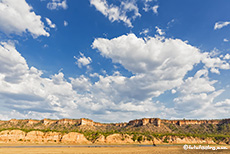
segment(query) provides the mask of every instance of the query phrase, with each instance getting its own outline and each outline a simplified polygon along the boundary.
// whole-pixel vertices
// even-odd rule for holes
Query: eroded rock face
[[[0,142],[5,143],[12,142],[16,143],[17,142],[22,142],[41,143],[50,143],[48,142],[55,143],[60,143],[58,142],[67,143],[68,143],[87,144],[92,143],[86,139],[84,135],[79,133],[73,132],[66,134],[64,134],[64,135],[58,132],[50,132],[44,133],[40,131],[33,131],[26,133],[20,130],[6,130],[0,132]]]
[[[113,143],[120,144],[133,143],[134,141],[133,142],[132,137],[126,134],[113,134],[106,137],[106,143]]]
[[[104,135],[100,135],[93,143],[98,144],[102,144],[106,143],[106,140]]]
[[[6,131],[1,131],[0,134],[0,141],[7,142],[15,142],[24,141],[25,137],[25,135],[26,133],[20,130],[4,130]]]
[[[201,139],[197,137],[186,137],[170,136],[164,136],[162,140],[162,141],[166,141],[164,140],[167,139],[168,143],[173,144],[189,144],[187,143],[192,144],[216,144],[211,138]]]
[[[28,132],[25,137],[25,140],[29,142],[44,142],[44,133],[40,131],[30,131],[32,132]]]
[[[86,144],[91,143],[91,142],[87,140],[83,134],[78,133],[74,132],[70,132],[70,133],[63,135],[62,139],[61,140],[62,143],[73,143]]]
[[[57,132],[48,132],[44,134],[43,139],[44,137],[44,142],[57,142],[57,143],[61,142],[62,134]]]
[[[63,134],[58,132],[46,132],[46,133],[39,131],[33,131],[26,133],[20,130],[6,130],[0,132],[0,143],[11,143],[9,142],[16,143],[26,142],[33,143],[63,143],[84,144],[91,144],[92,142],[91,142],[86,139],[84,135],[76,132],[71,132],[67,134]],[[196,137],[188,137],[168,136],[163,136],[162,138],[158,138],[152,137],[152,139],[148,141],[148,137],[142,136],[142,141],[133,141],[133,137],[131,134],[131,136],[127,134],[113,134],[106,137],[102,135],[101,135],[96,139],[93,142],[93,143],[98,144],[216,144],[213,140],[212,138],[206,138],[204,139]],[[223,141],[219,141],[220,143],[218,144],[229,144],[230,142],[230,138],[227,138]]]

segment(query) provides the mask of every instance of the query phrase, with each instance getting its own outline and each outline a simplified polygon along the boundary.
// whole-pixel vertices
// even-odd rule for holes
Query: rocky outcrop
[[[129,121],[128,125],[141,126],[147,125],[148,124],[152,124],[156,126],[160,127],[161,121],[161,119],[157,118],[144,118],[142,119],[138,119]]]
[[[93,143],[98,144],[105,144],[106,143],[106,139],[104,135],[99,135],[93,142]]]
[[[76,119],[59,119],[61,120],[57,120],[56,123],[60,125],[66,125],[67,124],[71,125],[78,124],[76,125],[80,124],[80,120]]]
[[[58,132],[48,132],[43,135],[44,142],[54,142],[58,143],[61,142],[62,136],[62,134]]]
[[[33,131],[26,133],[20,130],[6,130],[0,132],[0,143],[6,143],[11,142],[15,143],[20,142],[41,143],[70,143],[83,144],[87,144],[92,143],[86,139],[84,135],[79,133],[73,132],[66,134],[62,134],[58,132],[48,132],[44,133],[40,131]]]
[[[162,139],[163,143],[176,144],[189,144],[187,143],[192,144],[217,144],[211,139],[213,138],[200,139],[202,138],[194,137],[186,137],[170,136],[164,136]]]
[[[223,119],[225,120],[162,120],[162,122],[167,123],[176,124],[180,126],[185,125],[189,125],[200,124],[198,125],[203,124],[214,124],[214,125],[218,124],[229,123],[230,121],[227,119]]]
[[[70,132],[70,133],[63,135],[63,138],[62,136],[61,142],[66,143],[74,143],[83,144],[87,144],[92,143],[88,141],[83,134],[78,133],[74,132]]]
[[[44,133],[40,131],[30,131],[32,132],[28,132],[25,137],[25,140],[29,142],[44,142],[43,136],[44,138]]]
[[[122,144],[133,143],[134,141],[133,142],[132,137],[126,134],[114,134],[110,135],[106,137],[106,141],[105,142],[109,144]]]
[[[127,123],[118,123],[104,124],[97,122],[93,122],[95,121],[88,119],[83,118],[79,119],[68,119],[52,120],[48,119],[38,120],[30,120],[32,119],[22,120],[12,119],[8,121],[0,121],[0,125],[9,124],[14,126],[20,123],[23,123],[27,125],[34,125],[38,123],[40,123],[47,127],[51,125],[66,125],[85,126],[114,126],[118,127],[135,126],[144,126],[150,124],[155,125],[153,126],[161,127],[162,122],[163,123],[174,124],[181,126],[184,125],[193,125],[198,124],[196,125],[205,124],[215,124],[213,125],[221,124],[225,124],[230,123],[230,119],[214,120],[172,120],[168,120],[157,118],[147,118],[132,120]]]
[[[3,142],[7,143],[9,142],[13,142],[24,141],[26,134],[26,133],[20,130],[10,130],[12,131],[8,130],[4,130],[6,131],[1,131],[0,134],[0,141]]]
[[[102,135],[100,135],[93,141],[88,141],[84,135],[80,133],[75,132],[71,132],[67,134],[63,134],[58,132],[46,132],[46,133],[39,131],[33,131],[26,133],[24,131],[18,130],[6,130],[0,132],[0,143],[50,143],[54,143],[87,144],[93,144],[91,143],[98,144],[217,144],[230,144],[230,138],[226,138],[223,140],[218,141],[214,142],[213,138],[184,137],[182,136],[164,136],[160,138],[158,138],[151,136],[151,140],[145,136],[138,136],[142,139],[141,140],[137,139],[134,140],[133,135],[123,134],[112,134],[106,137]]]

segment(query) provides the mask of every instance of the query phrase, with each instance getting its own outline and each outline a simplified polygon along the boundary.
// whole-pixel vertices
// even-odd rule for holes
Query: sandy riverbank
[[[183,149],[183,145],[173,145],[164,146],[166,145],[161,145],[154,147],[149,147],[129,146],[123,146],[93,147],[85,147],[83,146],[79,147],[75,147],[72,145],[69,146],[65,145],[28,145],[32,147],[30,147],[23,145],[22,146],[16,145],[6,145],[4,146],[9,146],[4,148],[0,148],[0,153],[3,154],[154,154],[171,154],[180,153],[189,154],[196,153],[201,154],[206,153],[213,154],[217,153],[218,154],[226,154],[230,153],[230,146],[221,145],[228,148],[228,150],[215,150],[217,151],[209,150],[185,150]],[[49,146],[47,147],[43,148],[45,147],[43,146]],[[3,145],[0,145],[2,147]],[[37,146],[39,147],[34,147]]]

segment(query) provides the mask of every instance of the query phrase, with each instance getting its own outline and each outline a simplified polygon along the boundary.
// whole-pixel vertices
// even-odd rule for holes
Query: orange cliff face
[[[225,123],[224,121],[226,121],[226,119],[222,120],[162,120],[162,122],[167,123],[176,124],[180,126],[184,125],[188,125],[201,124],[215,124],[213,125]]]
[[[63,125],[67,124],[72,125],[76,124],[80,124],[80,120],[76,119],[77,120],[73,119],[75,120],[69,119],[60,119],[62,120],[57,120],[57,122],[55,123]]]
[[[161,121],[161,119],[157,118],[144,118],[142,119],[138,119],[129,121],[128,125],[139,126],[143,126],[149,124],[153,124],[158,127],[160,127]]]

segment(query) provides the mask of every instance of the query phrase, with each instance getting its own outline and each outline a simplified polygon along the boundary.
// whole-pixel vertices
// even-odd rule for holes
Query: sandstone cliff
[[[34,125],[40,123],[44,125],[44,126],[57,125],[72,125],[81,126],[85,125],[90,126],[116,126],[120,127],[133,126],[143,126],[148,124],[152,124],[158,127],[160,127],[162,123],[165,124],[165,123],[170,124],[175,124],[180,126],[185,125],[191,125],[210,124],[215,124],[213,125],[221,124],[230,123],[230,119],[214,120],[172,120],[168,120],[157,118],[147,118],[132,120],[127,123],[118,123],[104,124],[97,122],[93,122],[95,121],[88,119],[83,118],[79,119],[68,119],[52,120],[48,119],[38,120],[30,120],[32,119],[24,120],[20,120],[12,119],[8,121],[0,121],[0,125],[9,124],[16,125],[20,123],[23,123],[27,125]]]
[[[56,132],[48,132],[44,133],[40,131],[32,131],[27,133],[20,130],[6,130],[0,132],[0,143],[50,143],[81,144],[154,144],[207,144],[216,144],[216,142],[214,142],[213,138],[209,137],[204,139],[196,137],[183,137],[168,135],[170,136],[163,136],[159,138],[152,136],[150,140],[145,136],[141,136],[141,140],[135,140],[133,135],[123,134],[113,134],[109,135],[106,137],[102,135],[100,135],[93,141],[92,142],[86,139],[86,138],[83,134],[74,132],[71,132],[67,134],[64,134]],[[229,144],[230,140],[230,138],[228,138],[220,143],[224,144]]]
[[[20,130],[6,130],[0,132],[0,142],[3,143],[10,143],[8,142],[17,143],[25,143],[23,142],[30,143],[72,143],[83,144],[87,144],[92,143],[86,139],[84,135],[79,133],[73,132],[71,132],[67,134],[62,134],[58,132],[48,132],[44,133],[40,131],[33,131],[26,133]]]

